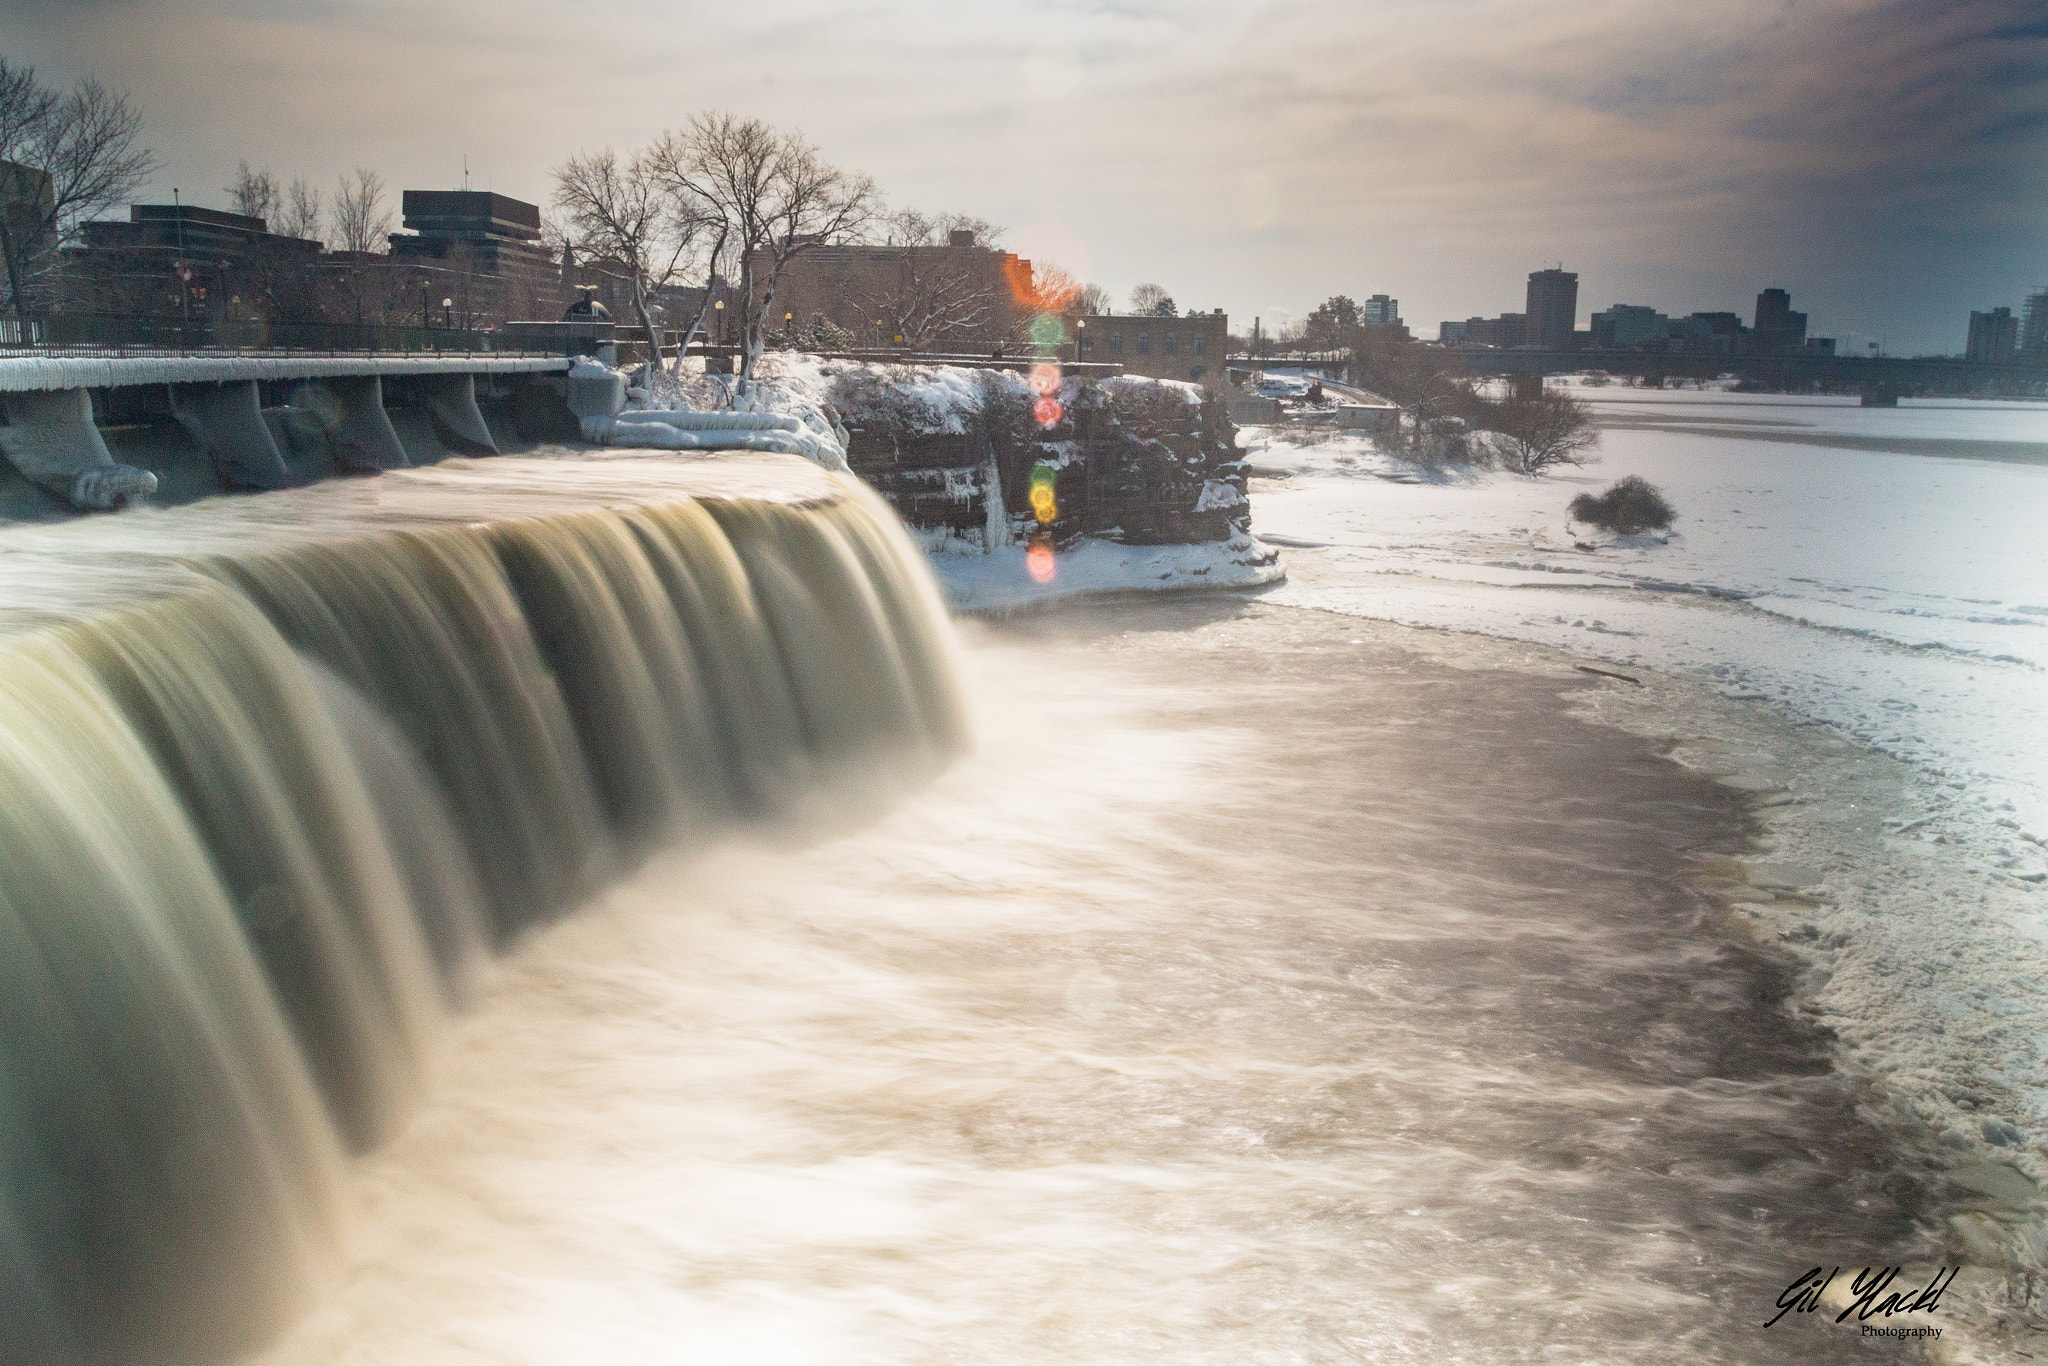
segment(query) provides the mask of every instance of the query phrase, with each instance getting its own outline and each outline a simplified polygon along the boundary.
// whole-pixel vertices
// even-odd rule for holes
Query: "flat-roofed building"
[[[449,319],[468,326],[557,317],[568,301],[561,263],[543,243],[539,206],[489,191],[407,190],[402,195],[403,226],[412,231],[389,236],[391,267],[424,270],[429,311],[445,307]],[[437,287],[450,304],[442,306],[435,296]]]
[[[2026,297],[2019,331],[2018,356],[2035,361],[2048,361],[2048,289],[2037,289]]]
[[[81,243],[63,251],[62,307],[69,312],[150,316],[176,313],[182,317],[302,317],[313,311],[311,270],[324,251],[321,242],[271,233],[263,218],[185,204],[131,204],[128,219],[84,223]]]
[[[1531,273],[1528,277],[1526,295],[1526,334],[1522,341],[1551,349],[1567,349],[1572,346],[1576,325],[1578,274],[1557,268],[1548,268]]]
[[[1126,373],[1221,387],[1225,381],[1224,363],[1229,341],[1227,316],[1221,309],[1206,313],[1191,313],[1176,317],[1133,314],[1089,315],[1077,320],[1080,360],[1123,365]]]
[[[843,345],[941,352],[981,352],[1025,343],[1031,315],[1024,302],[1033,279],[1030,260],[979,243],[972,231],[955,230],[945,244],[819,244],[805,248],[789,259],[763,322],[769,336],[788,334],[803,344],[836,341]],[[758,251],[751,260],[755,292],[763,293],[773,258]]]
[[[1764,289],[1757,297],[1753,319],[1754,346],[1756,350],[1767,352],[1797,351],[1802,349],[1806,336],[1807,314],[1791,309],[1789,292],[1781,288],[1772,287]]]
[[[1970,316],[1966,348],[1966,359],[1976,362],[2000,364],[2013,362],[2017,353],[2018,321],[2009,307],[2000,307],[1987,311],[1973,311]]]
[[[1644,347],[1663,349],[1668,346],[1670,318],[1650,306],[1617,304],[1604,311],[1592,313],[1588,333],[1589,345],[1599,349],[1634,349]]]

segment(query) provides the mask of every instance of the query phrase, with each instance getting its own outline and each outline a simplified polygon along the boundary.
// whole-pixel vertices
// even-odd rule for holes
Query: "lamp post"
[[[444,310],[444,328],[452,331],[452,308],[453,302],[452,297],[444,297],[441,302]]]
[[[1076,322],[1074,362],[1078,365],[1082,362],[1082,346],[1083,332],[1085,328],[1085,318],[1077,317]]]

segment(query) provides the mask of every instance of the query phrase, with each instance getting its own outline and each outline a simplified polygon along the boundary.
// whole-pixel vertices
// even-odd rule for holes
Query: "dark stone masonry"
[[[983,545],[990,522],[990,491],[998,490],[1006,541],[1015,543],[1041,532],[1062,548],[1085,536],[1141,545],[1226,541],[1250,523],[1244,473],[1226,404],[1203,389],[1139,378],[1065,380],[1058,393],[1059,415],[1048,427],[1037,421],[1038,396],[1015,373],[852,366],[835,377],[831,398],[852,434],[848,462],[915,527]],[[1050,521],[1043,521],[1033,503],[1034,483],[1051,487]]]

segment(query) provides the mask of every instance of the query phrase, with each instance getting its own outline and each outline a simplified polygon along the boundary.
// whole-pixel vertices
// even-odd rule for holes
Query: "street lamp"
[[[1077,365],[1082,361],[1083,333],[1086,325],[1085,318],[1076,318],[1075,351],[1074,358]]]
[[[442,306],[444,310],[444,326],[452,331],[452,297],[443,297]]]
[[[721,346],[724,342],[723,331],[723,316],[726,302],[722,299],[714,301],[716,343]]]

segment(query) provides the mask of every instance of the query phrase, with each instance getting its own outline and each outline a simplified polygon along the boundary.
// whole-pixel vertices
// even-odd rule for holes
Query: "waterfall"
[[[0,641],[0,1329],[8,1360],[61,1363],[211,1361],[258,1343],[318,1296],[333,1273],[347,1159],[393,1133],[424,1083],[437,1035],[493,950],[570,907],[654,846],[801,809],[827,783],[863,782],[956,753],[966,734],[943,610],[916,553],[879,499],[853,487],[812,505],[687,500],[496,523],[394,531],[196,560],[197,582],[155,600]]]

